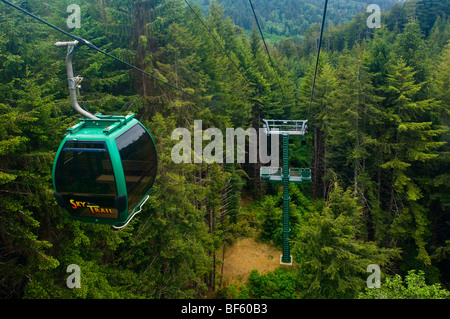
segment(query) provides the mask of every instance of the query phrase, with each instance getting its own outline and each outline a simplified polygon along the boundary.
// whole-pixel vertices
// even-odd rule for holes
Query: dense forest
[[[323,7],[324,3],[320,1],[310,0],[263,0],[255,3],[258,20],[264,32],[269,40],[275,40],[286,37],[300,43],[304,38],[305,32],[313,23],[319,23],[322,19]],[[374,0],[369,3],[364,0],[350,0],[346,1],[329,1],[327,8],[327,22],[325,26],[334,25],[336,26],[347,23],[358,13],[363,12],[369,4],[376,4],[384,11],[389,10],[392,5],[399,2],[399,0]],[[247,30],[251,30],[255,22],[252,14],[251,7],[248,1],[217,0],[217,2],[223,5],[224,13],[232,19],[233,23]],[[207,12],[211,1],[209,0],[194,0],[204,12]]]
[[[65,65],[65,50],[54,46],[55,41],[69,41],[66,36],[0,2],[0,298],[132,298],[159,299],[180,298],[450,298],[450,177],[449,172],[450,38],[449,1],[415,0],[395,3],[381,14],[381,28],[367,28],[368,15],[361,1],[346,1],[360,11],[350,18],[335,8],[334,15],[350,21],[332,19],[325,30],[312,103],[309,107],[321,18],[303,22],[293,30],[291,22],[297,18],[294,1],[255,1],[258,13],[278,5],[279,11],[269,11],[279,18],[265,21],[265,32],[284,36],[279,41],[268,43],[269,57],[245,1],[232,7],[245,15],[247,31],[238,25],[239,16],[228,17],[229,2],[208,1],[208,8],[192,5],[197,17],[183,0],[82,0],[14,1],[20,7],[179,88],[186,94],[82,45],[74,56],[75,73],[84,76],[79,98],[81,106],[93,113],[124,114],[133,111],[154,137],[158,152],[158,175],[144,210],[125,229],[115,232],[109,226],[75,222],[57,204],[53,194],[51,169],[57,149],[68,127],[78,119],[69,102]],[[281,248],[282,188],[259,181],[260,163],[173,163],[170,150],[178,142],[170,137],[177,126],[193,130],[194,120],[202,120],[203,128],[259,128],[265,119],[309,119],[305,146],[296,140],[290,145],[291,163],[293,167],[312,167],[312,184],[290,185],[290,206],[291,244],[294,266],[263,274],[253,270],[245,285],[224,285],[221,278],[222,253],[238,239],[252,236],[275,247]],[[380,265],[382,277],[381,289],[367,289],[367,266],[372,264]],[[81,28],[68,29],[66,7],[75,2],[81,7]],[[68,265],[77,264],[82,272],[81,288],[69,289],[66,284]],[[303,16],[321,16],[322,1],[303,1],[316,11]],[[332,10],[344,1],[330,1]]]

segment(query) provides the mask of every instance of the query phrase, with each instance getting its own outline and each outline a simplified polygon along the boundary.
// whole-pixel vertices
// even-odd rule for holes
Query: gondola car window
[[[137,124],[115,139],[121,159],[124,172],[128,196],[129,212],[139,203],[143,195],[149,190],[153,183],[156,175],[157,157],[155,146],[150,136],[141,124]]]
[[[113,171],[110,158],[107,147],[104,142],[67,142],[62,149],[63,155],[58,158],[56,174],[56,187],[58,191],[64,194],[71,194],[79,196],[86,196],[91,194],[108,197],[117,196],[117,190]]]

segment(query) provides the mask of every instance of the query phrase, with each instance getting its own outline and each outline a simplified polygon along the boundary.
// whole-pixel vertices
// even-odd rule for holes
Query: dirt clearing
[[[281,252],[270,246],[264,243],[257,242],[252,237],[239,240],[230,247],[226,247],[224,264],[223,265],[223,278],[222,285],[241,284],[246,283],[249,275],[253,269],[257,269],[260,274],[272,271],[279,267],[279,260]]]

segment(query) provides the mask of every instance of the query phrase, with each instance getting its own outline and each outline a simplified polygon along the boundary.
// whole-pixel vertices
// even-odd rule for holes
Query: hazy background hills
[[[259,21],[264,32],[269,39],[276,40],[280,37],[289,37],[293,38],[297,41],[303,41],[303,35],[308,27],[315,23],[321,22],[325,0],[256,0],[252,2]],[[349,22],[356,14],[364,11],[369,4],[378,4],[382,11],[388,11],[393,4],[406,1],[403,0],[335,0],[328,2],[327,15],[327,24],[339,25]],[[254,24],[254,19],[249,2],[246,0],[191,0],[195,3],[200,6],[203,12],[206,13],[211,2],[218,2],[223,6],[225,14],[229,16],[235,24],[247,30],[251,30]]]

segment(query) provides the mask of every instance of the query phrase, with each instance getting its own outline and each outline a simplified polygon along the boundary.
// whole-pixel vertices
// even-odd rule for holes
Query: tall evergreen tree
[[[423,195],[419,181],[420,176],[415,168],[418,162],[426,163],[437,157],[435,149],[442,145],[442,142],[437,142],[432,139],[441,132],[432,128],[432,122],[422,120],[424,113],[430,110],[433,105],[433,100],[416,100],[417,95],[423,84],[415,84],[414,76],[415,72],[412,67],[406,65],[405,61],[401,58],[391,66],[391,71],[388,79],[389,85],[388,89],[393,98],[390,106],[385,110],[389,125],[384,134],[385,151],[390,158],[381,167],[390,171],[392,177],[390,191],[388,209],[393,218],[393,222],[391,232],[394,236],[407,241],[412,237],[418,249],[418,259],[425,264],[431,264],[426,248],[426,244],[429,239],[427,211],[420,202]]]
[[[327,184],[323,181],[326,176],[327,169],[325,160],[327,148],[325,142],[330,132],[329,123],[330,111],[332,107],[332,98],[337,82],[334,68],[329,62],[326,55],[322,54],[320,58],[317,73],[314,92],[312,99],[311,107],[309,107],[314,73],[314,66],[312,66],[300,85],[299,92],[300,106],[296,117],[308,119],[308,126],[309,132],[313,134],[314,151],[313,160],[313,199],[324,198],[327,192]]]
[[[326,202],[322,209],[317,205],[311,212],[307,212],[302,219],[298,237],[293,242],[293,258],[299,265],[298,271],[300,284],[304,287],[301,292],[302,298],[355,298],[355,292],[365,287],[364,274],[369,264],[387,265],[390,259],[398,254],[395,250],[378,248],[374,242],[366,242],[360,239],[360,235],[364,228],[360,218],[362,211],[357,198],[353,197],[351,189],[344,191],[335,179]]]

